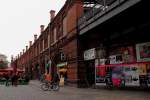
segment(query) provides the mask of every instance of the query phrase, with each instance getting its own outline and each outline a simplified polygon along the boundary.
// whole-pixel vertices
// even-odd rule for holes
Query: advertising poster
[[[96,71],[95,77],[95,81],[96,85],[107,85],[105,83],[106,71],[104,66],[100,67],[102,66],[98,66],[97,65],[96,69],[95,73]]]
[[[139,62],[146,61],[150,61],[150,42],[145,43],[137,44],[136,47],[137,61]]]
[[[124,84],[124,80],[123,67],[121,66],[113,66],[112,69],[112,80],[113,86],[123,86]]]
[[[134,50],[132,46],[127,46],[129,47],[123,47],[121,48],[121,52],[124,64],[125,63],[135,62],[136,61],[134,53]]]
[[[109,56],[110,62],[110,64],[118,64],[122,63],[122,55],[120,54],[116,55],[113,55]]]
[[[150,64],[147,64],[147,76],[148,82],[148,86],[150,86]]]
[[[138,64],[138,67],[139,75],[147,75],[147,68],[146,64]]]
[[[140,76],[139,74],[140,82],[141,86],[146,86],[146,88],[149,84],[149,64],[146,64],[142,63],[144,64],[139,64],[139,68]]]
[[[125,86],[139,86],[140,85],[139,82],[139,76],[138,65],[134,64],[134,65],[125,66],[124,69],[124,73],[123,71],[125,78]]]

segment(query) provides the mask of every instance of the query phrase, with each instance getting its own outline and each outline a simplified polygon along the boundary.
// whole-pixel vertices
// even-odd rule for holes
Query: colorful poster
[[[113,55],[109,56],[110,62],[110,64],[118,64],[122,63],[122,55],[120,54],[116,54],[118,55]]]
[[[124,71],[123,71],[125,78],[125,86],[139,86],[140,85],[139,82],[139,76],[138,65],[134,64],[136,65],[132,65],[126,66],[124,67]]]
[[[95,77],[95,81],[96,85],[107,85],[105,84],[105,80],[106,72],[105,67],[98,67],[100,66],[96,67],[96,71],[94,72],[96,72]]]
[[[147,71],[146,64],[138,64],[138,67],[139,75],[147,75]]]
[[[123,59],[123,63],[130,63],[131,61],[131,63],[136,61],[134,53],[134,50],[132,46],[127,46],[129,47],[123,47],[121,48],[121,52]]]
[[[113,65],[108,66],[106,64],[106,66],[104,65],[96,67],[96,75],[95,82],[96,80],[96,85],[102,85],[106,86],[108,74],[111,76],[109,78],[112,83],[112,85],[117,87],[124,86],[150,86],[150,64],[140,63],[136,63],[134,64],[116,64],[112,66]]]
[[[146,61],[150,61],[150,42],[145,43],[137,44],[136,47],[137,61],[139,62]]]
[[[150,86],[150,64],[147,64],[147,76],[148,82],[148,86]]]
[[[121,86],[125,85],[124,84],[124,82],[122,81],[124,81],[123,68],[122,66],[113,66],[112,69],[112,80],[113,86],[118,86],[116,87]]]

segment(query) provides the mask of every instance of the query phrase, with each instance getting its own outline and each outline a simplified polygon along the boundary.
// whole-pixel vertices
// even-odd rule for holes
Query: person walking
[[[51,87],[51,89],[59,90],[59,86],[60,78],[58,73],[57,72],[55,73],[54,74],[52,78]]]
[[[15,75],[14,85],[17,86],[18,85],[18,81],[19,75],[17,72]]]
[[[4,78],[6,79],[5,84],[5,86],[9,86],[8,81],[9,83],[9,76],[7,72],[5,75],[4,73]]]
[[[25,83],[26,81],[28,85],[30,79],[29,76],[30,75],[25,74],[25,78],[24,76],[25,80]]]
[[[18,82],[18,73],[14,73],[11,79],[12,81],[12,86],[17,86]]]
[[[16,73],[13,73],[11,78],[12,86],[14,86],[15,74]]]

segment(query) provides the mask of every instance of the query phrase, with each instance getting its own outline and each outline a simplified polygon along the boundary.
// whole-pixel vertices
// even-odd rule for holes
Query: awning
[[[6,72],[15,70],[11,67],[9,67],[5,69],[0,69],[0,72]],[[17,72],[23,72],[25,71],[17,68]]]
[[[65,62],[57,64],[57,67],[63,67],[67,65],[67,62]]]
[[[65,68],[61,68],[63,69],[59,69],[59,72],[66,72],[68,70]]]

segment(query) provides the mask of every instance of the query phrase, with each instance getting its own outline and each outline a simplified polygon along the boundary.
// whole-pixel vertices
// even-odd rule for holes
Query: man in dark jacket
[[[8,86],[9,84],[8,85],[9,79],[9,75],[8,74],[4,74],[4,79],[5,77],[6,81],[5,85]]]
[[[55,73],[53,78],[52,79],[52,83],[59,83],[60,79],[59,75],[57,74],[59,73]]]
[[[18,78],[19,78],[17,73],[14,73],[12,76],[11,81],[12,79],[12,85],[13,85],[17,86],[18,82]]]

